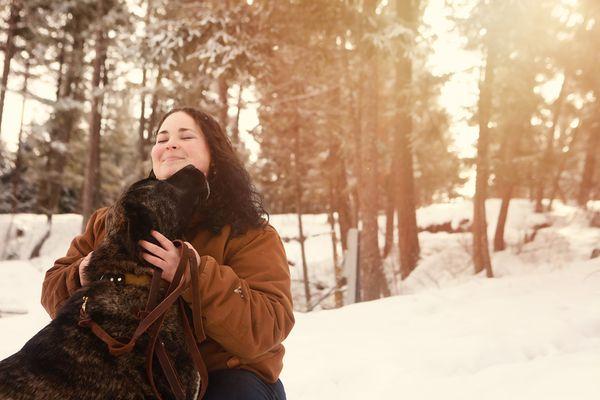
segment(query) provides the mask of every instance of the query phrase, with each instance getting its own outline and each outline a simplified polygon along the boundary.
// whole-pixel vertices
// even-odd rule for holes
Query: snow
[[[550,213],[534,214],[528,200],[516,200],[511,203],[506,229],[507,250],[492,254],[495,280],[474,274],[470,259],[470,233],[419,233],[423,254],[419,266],[406,281],[393,280],[394,297],[331,309],[331,299],[326,300],[310,313],[296,312],[296,326],[286,341],[285,367],[281,376],[290,399],[378,399],[400,398],[423,399],[600,399],[600,258],[589,259],[593,248],[600,247],[600,229],[589,227],[590,213],[558,202]],[[54,260],[65,253],[71,240],[81,229],[81,217],[77,215],[54,215],[49,237],[41,250],[41,257],[28,260],[31,250],[48,229],[44,215],[0,215],[0,254],[14,253],[19,259],[0,261],[0,360],[13,353],[50,320],[39,303],[43,275]],[[332,244],[326,215],[306,215],[303,219],[310,279],[323,287],[310,286],[316,298],[333,284]],[[301,256],[295,215],[273,215],[270,220],[282,236],[291,267],[296,308],[304,310]],[[417,210],[418,226],[452,222],[454,227],[463,219],[471,219],[473,205],[466,200],[435,205]],[[487,201],[488,237],[493,238],[500,201],[494,199]],[[539,230],[533,242],[524,243],[524,236],[531,233],[533,226],[549,222],[550,227]],[[393,253],[385,262],[388,276],[394,277],[398,270]],[[18,226],[25,234],[18,240],[6,232],[12,219],[12,233]],[[385,225],[383,217],[380,221],[382,245]]]
[[[297,315],[297,325],[286,342],[287,351],[285,368],[282,378],[293,399],[366,399],[403,398],[424,399],[597,399],[600,394],[600,313],[600,260],[576,263],[566,270],[491,280],[478,277],[465,284],[443,290],[429,289],[415,295],[398,296],[372,302],[347,306],[339,310],[329,310]]]

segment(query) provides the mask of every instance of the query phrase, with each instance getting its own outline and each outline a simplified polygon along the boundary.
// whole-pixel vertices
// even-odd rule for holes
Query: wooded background
[[[246,0],[167,1],[159,0],[1,0],[3,69],[0,93],[0,119],[21,119],[17,151],[12,151],[0,140],[0,213],[82,213],[86,219],[94,209],[112,203],[123,188],[150,172],[149,153],[159,117],[173,106],[188,105],[203,108],[218,119],[245,162],[271,213],[297,213],[300,227],[299,243],[305,243],[300,221],[302,213],[328,213],[333,228],[337,224],[343,249],[348,228],[361,224],[361,267],[363,300],[389,295],[381,261],[397,245],[402,278],[406,278],[419,262],[419,245],[415,209],[432,203],[454,199],[470,174],[476,174],[472,228],[474,271],[493,276],[488,247],[484,200],[494,196],[503,200],[492,250],[504,249],[504,223],[511,197],[530,198],[539,213],[550,209],[555,198],[585,207],[591,199],[600,199],[600,165],[596,161],[600,147],[600,3],[594,0],[447,0],[446,5],[465,48],[481,55],[478,101],[466,118],[479,132],[475,157],[459,157],[450,128],[452,117],[439,101],[441,90],[451,75],[434,75],[427,66],[435,40],[423,19],[428,0]],[[23,95],[23,110],[31,109],[43,116],[25,125],[22,115],[3,115],[7,90]],[[249,132],[260,147],[254,155],[241,138],[240,113],[251,107],[257,110],[258,124]],[[385,214],[386,226],[378,226],[377,215]],[[546,87],[556,87],[557,96],[547,96]],[[378,230],[385,230],[385,243],[378,241]],[[53,90],[34,90],[36,84]]]

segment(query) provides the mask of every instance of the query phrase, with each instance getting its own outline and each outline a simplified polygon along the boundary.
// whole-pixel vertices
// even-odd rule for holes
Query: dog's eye
[[[106,280],[111,282],[117,285],[123,285],[125,282],[124,276],[121,274],[106,274],[101,276],[100,280]]]

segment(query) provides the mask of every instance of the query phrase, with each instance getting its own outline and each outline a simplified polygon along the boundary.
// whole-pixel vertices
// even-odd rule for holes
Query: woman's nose
[[[174,141],[169,140],[166,144],[166,148],[169,149],[174,149],[178,147],[177,143]]]

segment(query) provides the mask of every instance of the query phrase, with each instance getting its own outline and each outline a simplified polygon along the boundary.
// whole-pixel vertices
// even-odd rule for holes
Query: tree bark
[[[347,251],[347,235],[350,228],[357,226],[356,220],[353,218],[350,195],[350,191],[346,174],[346,161],[340,148],[340,157],[334,168],[335,168],[336,176],[335,183],[337,187],[335,195],[338,197],[336,203],[337,205],[336,210],[338,213],[338,221],[340,228],[341,242],[343,251]]]
[[[26,103],[26,95],[28,83],[30,64],[30,60],[27,58],[25,66],[25,72],[22,90],[23,95],[20,118],[20,123],[17,148],[14,171],[12,178],[12,212],[13,214],[17,212],[17,206],[19,203],[19,186],[21,179],[21,171],[23,162],[22,157],[23,130],[24,118],[24,114]]]
[[[56,101],[60,100],[62,87],[63,72],[63,68],[65,61],[65,52],[66,39],[64,35],[59,43],[60,50],[57,59],[58,63],[58,67],[57,71],[58,75],[57,78]]]
[[[84,228],[90,216],[94,209],[99,185],[100,157],[100,141],[102,96],[96,93],[92,98],[91,104],[90,123],[89,121],[90,134],[89,156],[87,162],[84,185],[82,207],[83,223]],[[100,89],[100,85],[102,72],[106,58],[106,39],[104,30],[100,27],[96,34],[95,54],[92,79],[92,90],[96,91]]]
[[[49,148],[46,163],[46,178],[41,182],[38,201],[40,210],[50,216],[58,211],[58,206],[62,189],[62,179],[64,167],[67,158],[65,152],[66,146],[70,141],[71,134],[78,122],[79,110],[72,106],[73,101],[78,102],[83,102],[83,90],[80,84],[83,72],[83,56],[84,42],[82,31],[75,29],[73,33],[73,41],[65,74],[59,74],[57,78],[57,104],[53,112],[50,134],[52,144]],[[65,50],[66,39],[63,38],[61,49],[58,57],[59,65],[59,71],[62,71],[62,65],[65,61]],[[68,100],[67,105],[61,104],[61,100]]]
[[[359,197],[362,226],[360,249],[361,298],[366,301],[380,298],[382,292],[390,292],[383,271],[383,267],[378,242],[378,207],[377,162],[379,158],[377,154],[378,122],[379,81],[377,49],[362,35],[361,52],[364,66],[361,70],[363,77],[360,82],[364,85],[363,91],[372,93],[364,103],[365,111],[363,111],[364,121],[360,136],[362,140],[359,147],[361,155],[359,185],[360,189],[358,193]],[[367,0],[364,5],[366,17],[374,18],[377,1],[373,0]]]
[[[397,201],[398,219],[398,236],[401,278],[405,280],[415,268],[419,259],[420,249],[416,216],[413,159],[411,137],[413,126],[410,106],[411,102],[410,95],[412,76],[412,62],[408,54],[398,59],[396,66],[396,87],[397,115],[395,151],[393,155],[394,171],[393,175],[397,177],[396,192],[395,196]],[[397,0],[397,17],[404,22],[415,33],[419,7],[419,0]],[[412,47],[412,43],[407,43],[407,47]]]
[[[341,238],[342,250],[346,252],[347,246],[347,235],[348,231],[352,226],[356,226],[356,222],[353,220],[350,201],[350,195],[346,173],[346,162],[343,149],[343,144],[341,140],[341,133],[329,131],[329,161],[327,164],[332,177],[333,191],[333,199],[334,211],[337,211]],[[336,89],[336,93],[339,104],[343,103],[340,89]]]
[[[159,93],[161,85],[161,81],[163,72],[161,67],[159,66],[154,86],[154,90],[152,95],[151,108],[151,112],[150,117],[148,123],[148,128],[149,136],[150,140],[153,140],[153,136],[155,132],[158,128],[156,125],[158,121],[159,105]]]
[[[362,87],[361,80],[363,76],[362,69],[360,67],[358,83],[353,73],[348,56],[348,52],[343,52],[344,72],[345,79],[347,83],[340,87],[348,87],[347,98],[348,111],[349,115],[353,116],[353,125],[350,131],[350,144],[347,149],[351,160],[349,163],[358,183],[362,182],[361,153],[360,149],[361,143],[362,119],[363,121],[362,110]],[[355,182],[352,186],[348,185],[348,197],[350,205],[350,211],[351,215],[349,219],[352,221],[352,226],[358,227],[360,219],[360,200],[358,192],[358,186]],[[362,28],[360,22],[356,22],[357,37],[362,37]],[[344,234],[343,242],[347,239]]]
[[[565,75],[559,95],[553,104],[553,117],[551,126],[548,130],[546,144],[546,149],[538,170],[539,178],[537,184],[536,193],[535,212],[540,213],[544,211],[543,203],[544,191],[548,180],[548,176],[554,165],[554,136],[561,112],[566,92],[567,75]]]
[[[504,134],[500,149],[500,164],[495,174],[502,201],[498,216],[494,238],[494,251],[502,251],[506,247],[504,239],[505,228],[510,202],[515,188],[519,183],[517,181],[518,171],[514,161],[514,157],[520,144],[520,139],[530,128],[530,121],[531,115],[529,111],[525,109],[518,113],[512,122],[508,127],[508,131]],[[530,90],[535,85],[534,76],[532,75],[529,81],[531,83]]]
[[[338,250],[338,241],[336,231],[335,215],[334,211],[335,207],[335,198],[334,179],[331,170],[328,177],[329,191],[329,199],[328,220],[330,224],[331,234],[333,261],[333,270],[336,289],[334,294],[336,307],[340,307],[343,306],[343,293],[338,289],[342,286],[343,276],[343,272],[339,261]]]
[[[503,251],[506,247],[504,237],[505,226],[507,218],[510,200],[511,200],[514,185],[510,182],[504,182],[502,190],[502,200],[499,214],[497,222],[495,234],[494,239],[494,251]]]
[[[224,132],[228,134],[228,83],[223,73],[218,80],[218,86],[220,103],[219,110],[219,120]]]
[[[579,134],[580,130],[580,126],[577,126],[571,136],[568,145],[568,150],[564,152],[559,155],[559,161],[556,173],[552,183],[552,191],[549,200],[548,206],[548,210],[552,210],[553,201],[557,196],[560,190],[560,181],[568,160],[570,157],[575,144],[576,144]]]
[[[343,175],[345,179],[345,172],[339,167],[342,161],[341,152],[341,144],[338,136],[332,130],[328,130],[328,140],[329,154],[326,166],[328,173],[329,195],[329,219],[331,226],[331,235],[333,251],[334,265],[334,275],[336,284],[335,297],[336,308],[343,306],[343,293],[338,289],[342,286],[343,276],[342,266],[339,260],[337,249],[338,238],[336,233],[335,212],[338,211],[338,221],[342,238],[342,250],[346,250],[344,236],[349,228],[346,222],[342,223],[343,218],[347,218],[349,211],[343,194],[347,191],[339,177]],[[342,217],[341,209],[345,209]]]
[[[21,0],[12,0],[10,7],[9,15],[7,23],[7,35],[4,50],[3,72],[2,77],[0,91],[0,127],[1,127],[3,115],[3,111],[6,91],[11,62],[15,54],[15,42],[14,44],[18,24],[20,17],[20,12],[22,8]]]
[[[305,248],[305,237],[303,233],[302,212],[303,214],[302,203],[302,197],[303,191],[301,181],[300,151],[301,152],[299,127],[295,126],[294,128],[294,152],[293,156],[294,162],[294,181],[296,193],[296,210],[298,222],[299,238],[298,238],[301,249],[301,254],[306,305],[306,311],[312,311],[312,304],[307,262]]]
[[[146,151],[150,136],[150,132],[146,133],[147,118],[145,114],[146,104],[146,95],[145,90],[147,75],[147,69],[143,66],[142,73],[142,80],[141,87],[142,91],[141,96],[141,103],[138,127],[138,151],[140,170],[139,175],[141,177],[145,176],[146,172],[144,169],[144,162],[148,156]]]
[[[488,44],[486,61],[485,74],[480,86],[479,107],[478,113],[479,131],[479,136],[477,146],[476,171],[476,190],[474,199],[473,232],[473,261],[476,274],[485,269],[487,277],[493,277],[492,267],[490,258],[488,245],[485,203],[487,196],[488,165],[489,129],[488,125],[490,120],[492,101],[492,87],[494,80],[495,57],[496,57],[494,48]]]
[[[600,150],[600,121],[596,121],[589,131],[589,134],[587,144],[586,154],[577,201],[578,205],[583,208],[586,208],[591,193],[594,186],[594,175],[596,167],[596,160],[597,154]]]
[[[243,107],[243,98],[242,100],[243,89],[244,89],[242,84],[240,84],[239,87],[237,102],[236,103],[237,107],[235,120],[232,129],[232,143],[236,149],[240,149],[240,132],[239,127],[241,111]]]
[[[386,218],[385,237],[385,241],[384,248],[382,254],[382,258],[386,258],[389,254],[393,246],[394,238],[394,220],[396,209],[396,197],[395,199],[396,186],[393,181],[395,181],[393,172],[387,176],[386,181]]]

